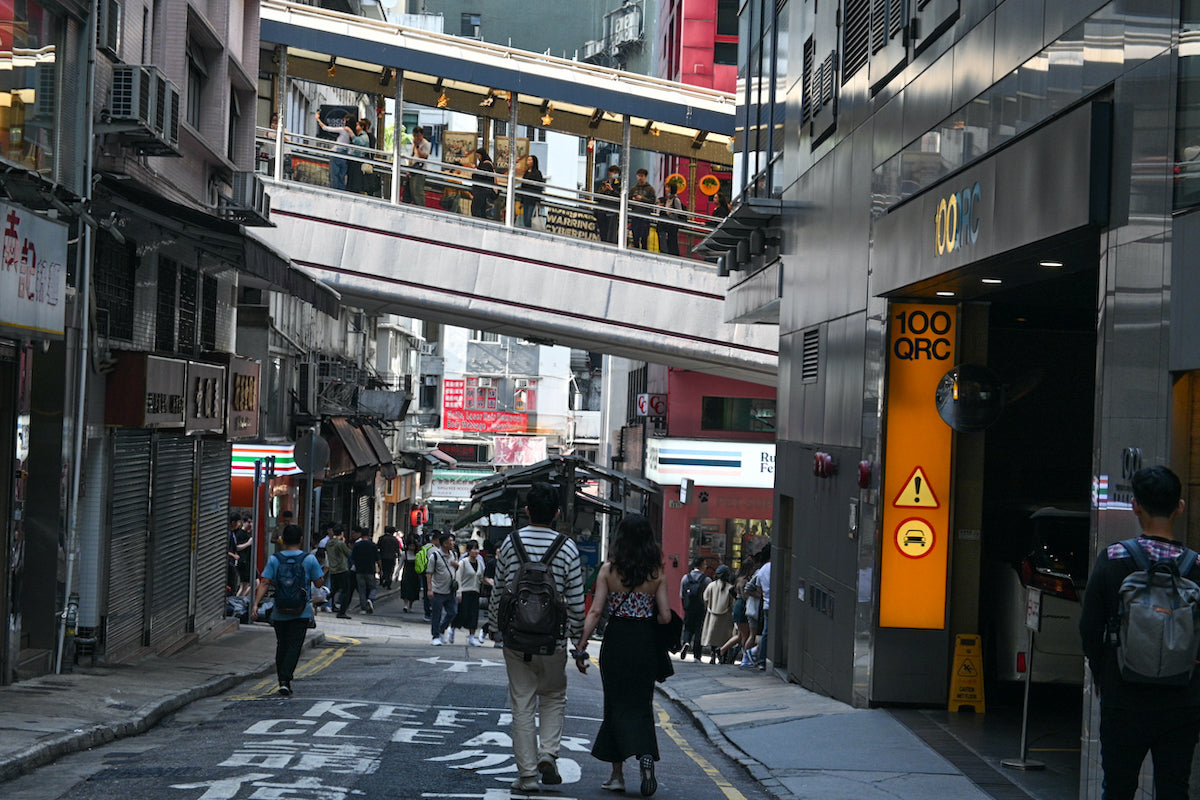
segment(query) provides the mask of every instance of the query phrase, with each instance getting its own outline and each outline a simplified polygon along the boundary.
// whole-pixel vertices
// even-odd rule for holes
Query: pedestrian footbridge
[[[257,229],[260,236],[340,293],[350,305],[669,365],[761,383],[774,383],[777,366],[777,326],[730,324],[723,321],[726,280],[712,264],[517,227],[413,205],[394,205],[385,200],[294,182],[267,179],[273,227]]]
[[[264,48],[273,48],[273,96],[284,113],[273,129],[259,129],[260,167],[270,200],[270,228],[261,229],[272,244],[342,294],[348,304],[770,384],[777,369],[777,326],[724,323],[726,280],[713,265],[689,256],[693,246],[710,233],[719,220],[696,211],[713,205],[696,195],[701,167],[712,189],[716,174],[729,175],[737,108],[733,95],[588,64],[277,0],[262,0],[260,33]],[[307,113],[299,118],[289,104],[294,83],[330,85],[370,100],[382,113],[376,131],[397,130],[398,110],[420,108],[471,114],[473,135],[461,151],[444,139],[432,160],[415,160],[396,135],[386,148],[334,147]],[[542,129],[579,138],[587,162],[585,186],[552,186],[526,176],[526,160],[494,133],[500,123],[509,131]],[[594,183],[605,166],[596,164],[592,144],[618,149],[622,175],[632,176],[632,152],[650,153],[668,169],[688,172],[688,200],[678,212],[658,207],[643,195]],[[494,167],[472,160],[476,145],[495,155]]]

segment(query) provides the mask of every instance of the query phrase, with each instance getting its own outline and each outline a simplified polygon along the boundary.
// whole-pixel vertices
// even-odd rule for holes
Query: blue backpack
[[[308,581],[304,566],[305,552],[286,556],[276,552],[273,557],[278,561],[273,583],[274,589],[275,611],[282,614],[295,616],[301,614],[309,603]]]

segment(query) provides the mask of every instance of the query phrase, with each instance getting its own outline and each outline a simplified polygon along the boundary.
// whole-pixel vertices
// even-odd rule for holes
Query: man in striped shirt
[[[512,785],[513,790],[527,792],[539,790],[539,773],[543,784],[554,785],[562,782],[556,763],[565,717],[567,679],[566,672],[568,641],[575,641],[581,632],[584,615],[583,578],[579,550],[568,537],[550,562],[550,572],[567,607],[567,639],[561,642],[552,655],[527,655],[507,647],[503,650],[507,670],[512,718],[512,741],[519,775]],[[489,608],[492,631],[498,628],[500,589],[513,579],[521,563],[512,540],[518,536],[530,560],[538,562],[559,536],[552,526],[560,511],[558,492],[548,483],[536,483],[528,490],[525,508],[530,524],[508,537],[498,549],[496,565],[496,587]]]

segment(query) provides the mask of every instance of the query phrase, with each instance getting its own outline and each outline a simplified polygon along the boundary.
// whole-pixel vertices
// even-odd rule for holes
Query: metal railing
[[[507,173],[482,171],[469,166],[401,157],[398,181],[392,152],[335,142],[328,139],[287,132],[280,129],[257,128],[258,170],[281,181],[291,181],[375,198],[388,203],[413,205],[435,213],[459,214],[510,227],[524,227],[543,234],[611,244],[620,249],[640,249],[702,262],[702,258],[691,254],[692,247],[704,239],[722,219],[690,210],[667,211],[660,206],[630,200],[628,186],[619,196],[517,178],[513,194],[516,208],[507,208]],[[617,234],[622,213],[628,222],[623,237]],[[333,186],[330,179],[338,180],[344,169],[345,185]]]

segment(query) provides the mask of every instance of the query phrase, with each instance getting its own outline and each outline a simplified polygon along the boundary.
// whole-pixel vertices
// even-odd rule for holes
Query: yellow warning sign
[[[951,674],[950,697],[948,707],[951,712],[967,707],[978,713],[985,713],[984,685],[982,671],[982,654],[980,637],[976,635],[957,635],[953,663]]]
[[[928,479],[921,467],[917,466],[914,470],[893,502],[893,507],[907,507],[938,508],[939,504]]]
[[[902,522],[895,531],[895,544],[904,556],[915,559],[924,557],[931,552],[935,544],[935,535],[932,526],[925,520],[918,518],[910,518]]]

